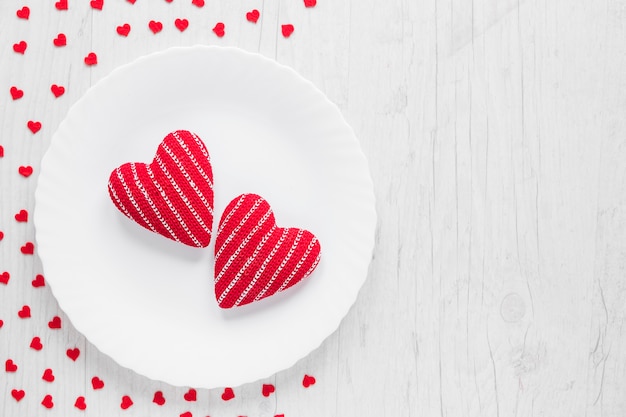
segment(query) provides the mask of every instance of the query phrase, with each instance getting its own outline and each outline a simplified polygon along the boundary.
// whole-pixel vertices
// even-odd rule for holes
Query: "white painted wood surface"
[[[0,272],[11,271],[10,283],[0,286],[0,359],[11,358],[21,366],[17,373],[0,372],[0,414],[8,417],[32,415],[177,416],[185,411],[204,416],[436,416],[626,416],[626,3],[622,1],[456,0],[321,1],[309,10],[298,0],[211,0],[200,10],[187,1],[138,0],[135,6],[121,0],[105,0],[104,11],[91,10],[88,1],[70,0],[69,11],[55,11],[53,1],[0,1],[0,142],[6,154],[0,161],[0,228],[6,236],[0,243]],[[59,311],[48,287],[34,290],[29,283],[42,268],[36,257],[21,256],[18,247],[35,236],[32,223],[16,223],[12,216],[24,207],[32,212],[38,165],[55,129],[71,105],[94,83],[116,67],[144,54],[172,46],[197,44],[232,45],[262,53],[296,69],[337,103],[362,142],[375,184],[379,222],[375,254],[367,281],[357,301],[337,332],[297,365],[265,380],[235,388],[235,400],[221,401],[221,390],[199,391],[197,403],[182,400],[186,389],[153,382],[115,365],[69,327],[51,332],[46,323]],[[99,65],[88,69],[81,60],[90,51],[98,52]],[[281,23],[293,23],[297,31],[288,40],[279,35]],[[49,90],[51,83],[66,85],[67,93],[55,101]],[[276,384],[276,394],[266,398],[259,394],[262,381]],[[25,128],[27,120],[41,120],[44,128],[34,136]],[[226,23],[226,36],[219,40],[210,30],[217,21]],[[27,347],[33,335],[40,335],[45,348],[39,353]],[[147,28],[148,20],[162,20],[164,31],[154,36]],[[128,39],[116,35],[115,28],[126,21],[133,26]],[[17,175],[17,167],[30,163],[36,171],[29,179]],[[190,20],[190,28],[181,34],[172,23],[179,16]],[[30,44],[24,56],[13,53],[12,44],[23,39]],[[257,25],[245,21],[245,13],[256,7],[262,14]],[[56,49],[51,43],[58,32],[67,34],[68,46]],[[155,390],[162,390],[168,402],[161,408],[151,403]],[[25,303],[32,307],[32,318],[23,321],[15,314]],[[13,84],[26,91],[23,99],[12,101],[8,92]],[[56,382],[49,384],[40,380],[44,368],[54,368]],[[305,372],[315,376],[318,383],[305,390],[300,383]],[[15,11],[27,4],[32,9],[29,21],[16,18]],[[24,388],[28,395],[19,404],[9,395],[13,388]],[[64,350],[77,346],[83,352],[76,362],[69,361]],[[55,407],[48,411],[39,404],[46,393],[54,396]],[[105,389],[94,391],[89,380],[96,374],[105,381]],[[128,393],[136,404],[122,412],[118,403]],[[77,396],[86,396],[86,412],[72,406]]]

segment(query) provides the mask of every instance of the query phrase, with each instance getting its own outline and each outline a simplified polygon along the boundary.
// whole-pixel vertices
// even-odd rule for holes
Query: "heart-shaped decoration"
[[[63,86],[55,85],[57,84],[52,84],[51,87],[51,91],[53,95],[57,98],[61,96],[65,93],[65,89]]]
[[[29,7],[25,6],[23,6],[22,9],[17,10],[17,12],[16,13],[18,18],[28,20],[30,15],[30,11]]]
[[[211,239],[213,218],[213,177],[209,154],[203,142],[196,134],[184,130],[180,130],[168,134],[158,147],[155,157],[151,164],[139,163],[126,163],[112,171],[109,180],[109,193],[113,202],[122,213],[145,228],[168,238],[193,247],[207,247]]]
[[[53,382],[55,379],[52,369],[47,369],[45,370],[43,376],[42,374],[42,379],[47,382]]]
[[[20,252],[25,255],[33,255],[34,253],[34,244],[31,242],[27,242],[22,246],[20,248]]]
[[[148,25],[150,30],[155,34],[159,32],[163,29],[163,26],[161,22],[156,21],[152,20],[153,21],[150,21]]]
[[[202,8],[205,4],[205,1],[203,0],[192,0],[192,4],[198,7],[198,8]]]
[[[125,410],[132,406],[134,404],[132,400],[128,395],[124,395],[121,402],[120,407]]]
[[[220,308],[227,308],[244,305],[270,296],[294,285],[311,274],[319,262],[321,249],[319,241],[311,232],[302,229],[277,227],[273,212],[268,202],[257,194],[243,194],[231,201],[225,209],[222,215],[216,237],[215,252],[215,295]]]
[[[41,403],[45,408],[50,409],[54,407],[53,399],[51,395],[49,395],[49,394],[45,396]]]
[[[223,392],[221,396],[221,397],[224,401],[228,401],[234,398],[235,396],[233,389],[229,387],[226,387]]]
[[[27,43],[25,41],[21,41],[13,45],[13,48],[14,52],[22,54],[24,54],[27,47]]]
[[[87,406],[85,401],[85,397],[81,396],[78,396],[76,400],[74,405],[77,409],[81,410],[85,410]]]
[[[272,384],[263,384],[262,387],[262,395],[265,397],[269,397],[269,396],[271,393],[275,392],[275,386]]]
[[[92,0],[90,3],[90,4],[93,9],[102,10],[104,1],[102,0]]]
[[[67,349],[66,354],[72,361],[76,361],[80,354],[80,350],[78,348],[75,348],[71,349]]]
[[[50,322],[49,320],[48,327],[51,329],[60,329],[62,325],[61,319],[59,316],[55,316]]]
[[[288,38],[289,38],[294,31],[294,26],[291,24],[283,24],[285,25],[281,25],[281,30],[283,37]]]
[[[22,318],[23,319],[30,318],[31,316],[31,310],[29,306],[28,305],[24,305],[18,312],[18,317]]]
[[[40,338],[36,336],[36,337],[33,338],[30,344],[30,348],[34,350],[39,351],[43,349],[43,345]]]
[[[16,364],[14,363],[12,359],[8,359],[5,363],[5,371],[8,372],[16,372],[18,368]]]
[[[24,93],[23,90],[21,90],[18,88],[14,86],[13,85],[10,89],[10,93],[12,97],[13,100],[17,100],[23,97]]]
[[[94,52],[90,52],[84,59],[84,63],[88,66],[92,66],[97,64],[97,56]]]
[[[225,27],[224,23],[220,22],[218,22],[214,27],[212,30],[216,35],[217,36],[221,38],[222,37],[225,35]]]
[[[11,392],[12,397],[18,402],[22,400],[23,399],[25,395],[25,391],[23,390],[21,390],[13,389]]]
[[[55,7],[59,10],[67,10],[68,8],[68,1],[66,0],[61,0],[55,3]]]
[[[189,25],[189,21],[186,19],[181,19],[177,18],[176,20],[175,18],[175,25],[180,32],[182,32],[186,30]]]
[[[61,33],[60,32],[54,40],[53,38],[53,44],[57,47],[61,47],[66,46],[67,42],[67,39],[65,34]]]
[[[18,169],[18,173],[22,176],[27,178],[28,177],[33,174],[33,168],[30,166],[20,166]]]
[[[91,381],[93,389],[96,390],[102,389],[104,387],[104,383],[99,377],[95,376],[94,376]]]
[[[10,277],[10,276],[9,272],[6,272],[6,271],[1,274],[0,275],[0,283],[7,285],[9,281]]]
[[[160,406],[164,405],[166,401],[163,395],[162,391],[156,391],[154,394],[152,402]]]
[[[31,285],[35,288],[41,287],[45,286],[45,280],[43,275],[39,274],[37,275],[36,275],[35,279],[31,281]]]
[[[116,30],[119,35],[122,36],[127,37],[131,29],[131,26],[127,23],[124,24],[120,26],[118,26]]]
[[[258,20],[260,16],[260,12],[256,9],[251,10],[251,11],[246,13],[246,18],[249,22],[256,23],[257,23]]]

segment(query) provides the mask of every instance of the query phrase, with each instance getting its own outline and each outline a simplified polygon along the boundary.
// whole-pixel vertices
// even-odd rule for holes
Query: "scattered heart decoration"
[[[125,410],[132,406],[134,404],[130,396],[126,395],[125,394],[122,398],[121,404],[120,405],[121,409]]]
[[[31,281],[31,285],[35,288],[44,287],[45,285],[45,280],[43,275],[39,274],[37,275],[36,275],[35,279]]]
[[[41,342],[40,337],[36,337],[38,336],[34,337],[33,338],[29,346],[30,348],[34,350],[39,351],[43,349],[43,345]]]
[[[274,385],[270,384],[263,384],[262,387],[262,394],[264,397],[268,397],[273,393],[275,392],[275,388]]]
[[[260,16],[260,12],[256,9],[254,9],[246,13],[246,18],[249,22],[256,23],[257,23],[258,20]]]
[[[28,305],[24,305],[18,312],[18,317],[22,319],[26,319],[31,317],[31,310],[29,306]]]
[[[221,38],[222,37],[225,35],[225,27],[224,23],[220,22],[218,22],[214,27],[212,30],[216,35],[217,36]]]
[[[45,396],[41,403],[45,408],[50,409],[54,407],[53,398],[52,396],[48,394],[48,395]]]
[[[175,25],[177,29],[181,32],[183,32],[187,29],[189,25],[189,21],[186,19],[176,19],[175,21]]]
[[[19,211],[14,217],[17,222],[27,222],[28,220],[28,211],[23,209]]]
[[[18,402],[22,400],[25,396],[25,391],[23,390],[12,389],[11,394],[12,397]]]
[[[281,228],[277,226],[272,209],[267,201],[257,194],[242,194],[228,204],[222,215],[216,237],[215,250],[215,294],[219,307],[226,308],[244,305],[273,295],[289,288],[311,274],[319,262],[321,249],[318,239],[310,231],[294,228]]]
[[[223,392],[221,396],[222,400],[226,401],[230,401],[231,399],[235,398],[235,395],[233,389],[229,387],[226,387]]]
[[[80,350],[77,348],[73,348],[71,349],[67,349],[66,353],[67,357],[71,359],[72,361],[76,361],[80,355]]]
[[[197,399],[197,393],[195,389],[191,388],[190,388],[187,393],[184,394],[184,399],[189,402],[195,402]]]
[[[303,384],[304,388],[308,388],[316,383],[316,379],[312,376],[308,375],[305,374],[302,381],[302,386]]]
[[[48,327],[51,329],[61,329],[62,323],[61,319],[59,316],[55,316],[50,322],[49,320]]]
[[[103,0],[93,0],[90,2],[90,6],[94,9],[98,10],[102,10],[104,2]]]
[[[47,369],[45,370],[42,376],[42,379],[47,382],[53,382],[55,379],[52,369]]]
[[[13,85],[10,89],[10,93],[13,100],[17,100],[23,97],[24,93],[23,90],[20,89],[14,86]]]
[[[61,96],[65,93],[65,89],[63,86],[55,85],[57,84],[52,84],[50,89],[55,98],[59,98]]]
[[[17,17],[21,19],[28,20],[30,15],[30,11],[29,7],[25,6],[16,11],[16,13]]]
[[[21,41],[13,45],[13,48],[14,52],[21,54],[24,54],[27,48],[27,42],[23,41]]]
[[[95,376],[91,379],[92,387],[94,390],[98,390],[104,388],[104,381],[103,381],[97,376]]]
[[[35,134],[40,130],[42,126],[41,122],[37,121],[28,121],[27,124],[28,129],[34,134]]]
[[[5,371],[9,373],[12,373],[17,372],[18,368],[18,366],[14,363],[12,359],[8,359],[5,363]]]
[[[6,271],[1,274],[0,275],[0,283],[6,285],[8,284],[10,277],[10,276],[9,272],[6,272]]]
[[[66,0],[61,0],[55,3],[55,5],[56,9],[61,10],[67,10],[68,8],[68,1]]]
[[[18,169],[18,173],[22,176],[26,178],[33,174],[33,168],[30,166],[20,166]]]
[[[148,25],[150,30],[155,34],[159,33],[163,28],[163,24],[160,22],[152,20],[153,21],[150,21]]]
[[[200,8],[204,7],[205,3],[205,1],[203,0],[192,0],[192,4],[199,8]]]
[[[78,396],[74,404],[75,407],[80,410],[85,410],[87,407],[85,400],[85,397],[81,396]]]
[[[92,66],[97,64],[98,63],[97,56],[94,52],[90,52],[84,59],[84,63],[88,66]]]
[[[146,229],[172,240],[194,247],[206,247],[210,243],[213,219],[213,175],[208,151],[200,138],[195,134],[185,130],[180,130],[168,134],[159,145],[154,158],[150,164],[132,162],[121,165],[110,173],[108,188],[110,196],[116,207],[127,217]]]
[[[130,24],[126,23],[122,25],[117,27],[116,29],[117,33],[121,36],[126,37],[129,35],[131,28]]]
[[[54,46],[58,47],[62,47],[66,46],[67,42],[67,39],[65,34],[61,33],[59,33],[56,38],[53,39],[53,42]]]
[[[22,246],[21,245],[20,250],[22,254],[27,255],[33,255],[34,253],[34,244],[31,242],[27,242]]]
[[[153,397],[153,398],[152,402],[160,406],[162,406],[164,405],[166,401],[163,395],[162,391],[156,391]]]
[[[288,38],[291,36],[294,31],[294,26],[291,24],[284,24],[282,25],[281,26],[281,30],[283,37]]]

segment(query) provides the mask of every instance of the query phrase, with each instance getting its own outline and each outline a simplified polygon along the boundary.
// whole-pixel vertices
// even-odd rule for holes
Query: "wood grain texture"
[[[300,1],[208,1],[201,10],[184,1],[106,1],[103,12],[90,9],[88,2],[72,1],[68,12],[55,11],[52,2],[33,2],[28,22],[14,17],[22,2],[0,1],[0,143],[5,150],[0,169],[0,270],[12,273],[10,283],[0,287],[0,359],[13,358],[24,371],[10,375],[0,368],[0,414],[9,417],[27,415],[81,415],[73,406],[76,396],[85,395],[88,416],[134,415],[177,416],[188,409],[195,415],[230,416],[386,416],[622,416],[626,414],[626,47],[626,4],[622,1],[459,0],[319,1],[317,7],[306,10]],[[114,364],[76,333],[58,308],[48,287],[34,290],[29,282],[42,270],[37,258],[21,256],[19,246],[35,237],[32,223],[16,223],[12,216],[24,207],[32,213],[38,165],[51,136],[72,103],[111,70],[149,52],[196,43],[235,46],[264,54],[296,69],[336,102],[361,141],[374,179],[378,216],[377,243],[367,282],[338,330],[300,363],[263,381],[276,384],[276,394],[266,398],[260,395],[260,381],[236,388],[234,401],[221,401],[221,390],[199,391],[196,403],[182,400],[186,390],[147,380]],[[57,313],[64,319],[63,331],[49,331],[46,323]],[[99,65],[87,69],[81,59],[92,50],[98,53]],[[48,91],[52,82],[66,86],[67,94],[56,100]],[[30,45],[24,57],[13,52],[12,44],[24,38]],[[25,98],[13,102],[7,91],[13,84],[25,90]],[[28,180],[17,175],[17,167],[30,163],[36,171]],[[168,402],[162,408],[150,403],[155,390],[162,390]],[[258,8],[262,15],[256,26],[245,20],[245,11]],[[9,396],[12,388],[27,389],[27,398],[18,404]],[[45,394],[53,394],[57,406],[48,412],[39,403]],[[27,120],[40,120],[44,128],[34,136],[25,128]],[[51,40],[61,31],[68,36],[68,46],[56,49]],[[40,381],[44,368],[53,368],[57,379],[52,385]],[[293,23],[296,30],[288,40],[279,34],[281,23]],[[33,336],[40,335],[45,349],[38,353],[27,347]],[[219,20],[226,24],[226,37],[219,39],[210,30]],[[179,17],[189,18],[190,27],[181,34],[172,23]],[[155,36],[146,27],[150,20],[162,21],[165,29]],[[33,317],[24,321],[15,314],[26,303],[32,307]],[[115,28],[126,22],[133,26],[127,39],[115,34]],[[316,377],[317,384],[305,390],[300,383],[305,372]],[[119,407],[122,395],[131,395],[135,405],[124,412]],[[66,348],[81,348],[81,355],[75,363],[65,356]],[[90,380],[96,374],[105,381],[105,389],[93,391]]]

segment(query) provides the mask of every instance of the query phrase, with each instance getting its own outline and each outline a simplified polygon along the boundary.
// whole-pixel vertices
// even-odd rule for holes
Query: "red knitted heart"
[[[108,186],[111,198],[120,211],[143,227],[168,238],[193,247],[207,247],[211,239],[213,216],[213,175],[208,151],[200,138],[191,132],[180,130],[167,135],[158,148],[152,164],[136,163],[126,163],[117,168],[111,173]]]
[[[30,344],[30,348],[31,348],[34,350],[39,351],[43,349],[43,345],[41,342],[41,341],[40,337],[34,337],[31,342]]]
[[[222,214],[216,238],[215,253],[215,295],[220,307],[225,308],[244,305],[272,295],[294,285],[312,273],[320,259],[320,244],[316,237],[310,232],[302,229],[277,227],[272,209],[267,201],[255,194],[243,194],[231,201]]]
[[[95,376],[94,376],[91,381],[92,382],[92,386],[94,390],[102,389],[104,387],[104,383],[99,377]]]

